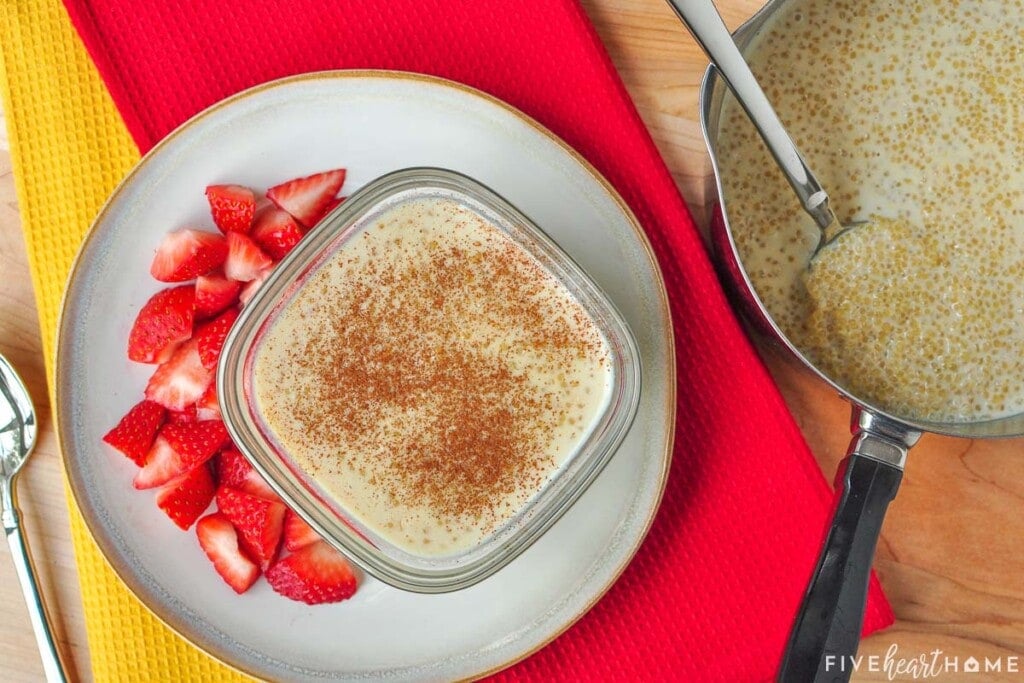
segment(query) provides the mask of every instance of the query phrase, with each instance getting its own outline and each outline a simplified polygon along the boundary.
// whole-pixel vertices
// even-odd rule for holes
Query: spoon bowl
[[[0,483],[5,493],[26,461],[35,444],[37,433],[37,427],[34,408],[29,395],[20,378],[6,359],[0,356]]]
[[[750,119],[797,196],[805,212],[814,220],[820,231],[817,245],[810,257],[809,266],[823,248],[832,244],[844,234],[865,222],[841,223],[830,205],[829,196],[807,164],[767,98],[711,0],[667,0],[714,65]]]

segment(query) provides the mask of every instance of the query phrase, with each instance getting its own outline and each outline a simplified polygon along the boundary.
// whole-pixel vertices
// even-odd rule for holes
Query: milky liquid
[[[472,548],[520,511],[586,438],[608,402],[611,382],[610,349],[594,322],[567,290],[520,247],[482,217],[447,199],[417,199],[389,209],[315,271],[258,344],[254,369],[254,391],[259,409],[285,451],[364,526],[402,550],[422,556],[445,555]]]
[[[748,120],[731,97],[723,106],[718,151],[728,215],[740,255],[757,293],[789,339],[818,366],[854,394],[901,416],[938,421],[978,420],[1024,412],[1024,159],[1024,5],[1021,1],[805,0],[790,3],[758,38],[747,55],[783,121],[827,189],[841,222],[879,217],[874,226],[847,234],[807,267],[819,229],[803,211]]]

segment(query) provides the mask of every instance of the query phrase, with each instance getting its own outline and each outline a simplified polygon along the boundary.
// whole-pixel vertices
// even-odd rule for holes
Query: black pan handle
[[[854,436],[848,455],[841,464],[837,475],[833,516],[822,551],[791,633],[778,677],[779,683],[827,683],[848,681],[852,672],[852,661],[859,644],[871,566],[885,513],[899,486],[907,451],[921,434],[900,424],[864,411],[854,410]]]

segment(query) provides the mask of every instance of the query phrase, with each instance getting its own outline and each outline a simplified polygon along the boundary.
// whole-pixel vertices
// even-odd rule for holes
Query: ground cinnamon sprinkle
[[[419,202],[394,209],[322,267],[284,311],[258,352],[255,378],[258,405],[279,439],[331,492],[367,524],[409,550],[443,554],[474,543],[512,516],[548,479],[588,429],[603,404],[608,371],[608,346],[585,310],[523,250],[483,219],[451,202]]]

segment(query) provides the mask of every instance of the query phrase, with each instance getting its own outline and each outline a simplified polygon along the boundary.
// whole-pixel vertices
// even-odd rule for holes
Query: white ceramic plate
[[[194,117],[149,153],[114,193],[88,235],[71,274],[59,328],[57,359],[58,430],[73,492],[93,535],[121,579],[160,619],[213,656],[256,677],[293,680],[382,678],[424,680],[472,677],[501,668],[539,649],[586,612],[625,568],[650,525],[664,486],[670,452],[675,395],[671,328],[664,285],[646,239],[618,195],[577,154],[531,120],[502,103],[466,87],[426,77],[389,72],[331,72],[286,79],[239,94]],[[127,334],[139,308],[159,286],[147,273],[155,249],[165,232],[184,226],[211,226],[203,190],[207,184],[229,182],[263,188],[285,179],[337,166],[349,168],[344,194],[385,173],[410,166],[444,166],[480,179],[529,215],[571,255],[612,298],[635,333],[643,361],[642,394],[638,416],[621,449],[587,493],[545,536],[505,569],[469,590],[443,595],[420,595],[400,591],[367,578],[351,601],[314,608],[282,599],[262,579],[245,596],[236,596],[213,571],[192,533],[180,532],[155,505],[153,492],[136,492],[130,484],[136,466],[101,442],[101,437],[141,396],[152,367],[126,360]]]

